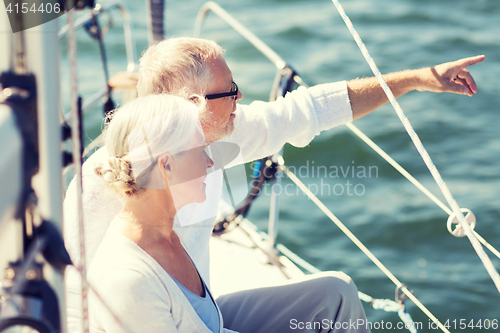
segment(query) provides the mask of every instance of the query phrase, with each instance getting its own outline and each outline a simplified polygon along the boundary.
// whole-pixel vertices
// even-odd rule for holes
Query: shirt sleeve
[[[319,135],[321,131],[352,121],[353,117],[347,89],[347,83],[343,81],[334,83],[318,85],[307,89],[302,87],[273,102],[265,102],[257,101],[247,105],[238,105],[236,113],[234,134],[223,140],[237,144],[241,150],[244,162],[252,161],[278,152],[287,142],[297,147],[303,147],[309,144],[315,136]]]
[[[151,333],[178,332],[176,324],[171,314],[171,299],[163,293],[159,293],[147,277],[139,272],[128,269],[114,269],[112,274],[107,274],[99,280],[97,291],[106,304],[100,301],[94,292],[90,293],[89,304],[90,317],[91,331],[113,333],[127,333],[146,332]]]

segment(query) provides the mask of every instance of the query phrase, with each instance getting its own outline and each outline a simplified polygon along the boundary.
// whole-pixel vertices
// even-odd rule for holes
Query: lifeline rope
[[[412,126],[383,77],[357,32],[338,0],[332,0],[339,13],[343,19],[370,67],[377,78],[380,84],[413,142],[417,150],[420,154],[442,192],[452,210],[456,215],[461,226],[494,283],[500,293],[500,276],[488,256],[484,251],[479,241],[475,236],[448,188]]]
[[[86,274],[85,249],[85,243],[83,219],[82,199],[81,152],[80,131],[78,111],[78,100],[77,96],[78,92],[77,62],[76,51],[76,37],[73,22],[73,9],[67,12],[68,35],[67,44],[68,54],[68,58],[70,62],[70,80],[71,88],[70,99],[72,119],[72,141],[73,159],[77,187],[77,212],[79,228],[80,261],[78,269],[85,278]],[[88,310],[88,287],[86,279],[82,277],[82,325],[84,333],[89,333]]]
[[[434,322],[440,327],[443,332],[450,333],[442,324],[399,280],[382,264],[376,256],[372,254],[369,249],[338,219],[296,176],[283,165],[280,167],[287,175],[321,210],[326,215],[343,231],[345,235],[359,247],[364,254],[368,256],[377,267],[382,270],[391,281],[429,317]]]

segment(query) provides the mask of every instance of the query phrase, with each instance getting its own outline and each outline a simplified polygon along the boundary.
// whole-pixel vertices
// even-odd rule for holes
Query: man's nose
[[[240,91],[242,90],[238,90],[238,94],[236,100],[237,101],[241,100],[243,96],[242,92]]]

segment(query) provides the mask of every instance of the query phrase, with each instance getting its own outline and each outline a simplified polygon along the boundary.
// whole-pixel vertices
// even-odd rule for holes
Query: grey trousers
[[[281,286],[254,289],[223,295],[217,299],[224,321],[224,327],[242,333],[270,333],[325,332],[338,333],[371,332],[366,326],[367,322],[366,317],[354,283],[350,277],[341,272],[323,272],[317,274],[309,275],[301,279],[291,280]]]

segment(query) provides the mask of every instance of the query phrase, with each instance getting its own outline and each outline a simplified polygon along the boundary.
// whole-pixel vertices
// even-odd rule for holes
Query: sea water
[[[343,5],[382,73],[429,66],[481,54],[486,55],[486,61],[470,68],[480,91],[473,97],[425,92],[412,92],[400,98],[400,103],[459,205],[471,209],[477,217],[476,231],[494,246],[500,249],[500,87],[500,0],[345,0]],[[402,282],[453,332],[481,332],[496,331],[484,328],[485,320],[499,320],[500,296],[467,238],[456,238],[448,233],[446,226],[447,215],[343,125],[321,134],[306,148],[300,149],[287,145],[284,150],[284,160],[325,204],[381,261]],[[309,85],[372,76],[370,70],[331,1],[325,0],[220,0],[219,4],[238,19],[293,66]],[[393,298],[395,286],[310,200],[283,176],[282,183],[281,208],[278,240],[321,270],[341,270],[352,276],[360,290],[376,298]],[[226,50],[226,59],[244,96],[242,103],[268,99],[275,72],[274,66],[214,15],[210,13],[203,36],[218,41]],[[385,106],[354,123],[442,201],[443,197],[392,108]],[[79,81],[84,96],[90,96],[96,86],[104,83],[97,46],[81,31],[79,37]],[[203,0],[166,1],[166,36],[192,36],[195,18]],[[118,29],[110,29],[106,51],[111,72],[125,69],[123,36]],[[131,11],[139,56],[147,46],[144,2],[128,0],[124,2]],[[252,207],[249,218],[266,231],[269,203],[268,188]],[[396,314],[371,310],[368,305],[366,311],[375,331],[391,331],[380,323],[391,323],[394,332],[399,319]],[[95,138],[102,128],[101,113],[94,112],[85,117],[87,140]],[[421,332],[437,332],[436,326],[409,300],[407,306],[416,322],[422,323]],[[486,250],[498,270],[500,261]],[[122,23],[119,16],[113,14],[115,25]]]

